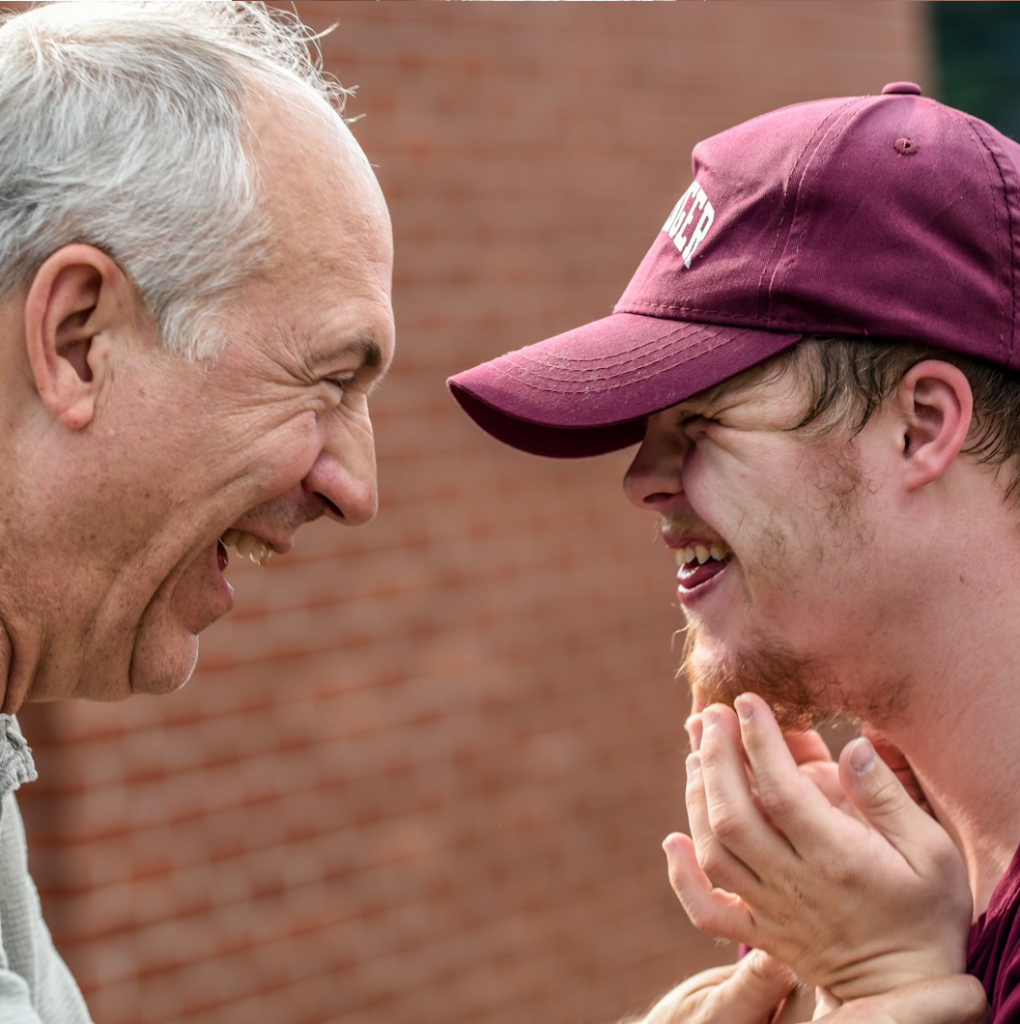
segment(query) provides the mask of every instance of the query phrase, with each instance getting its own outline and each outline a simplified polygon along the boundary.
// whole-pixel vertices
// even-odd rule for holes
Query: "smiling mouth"
[[[685,591],[691,591],[703,585],[720,573],[730,561],[732,553],[728,546],[719,541],[708,546],[699,544],[675,549],[676,562],[679,570],[677,576],[679,587]]]
[[[254,563],[264,568],[272,557],[273,551],[269,544],[252,534],[229,527],[219,540],[224,549],[221,559],[221,570],[226,567],[226,548],[231,547],[235,548],[242,557],[247,557]]]

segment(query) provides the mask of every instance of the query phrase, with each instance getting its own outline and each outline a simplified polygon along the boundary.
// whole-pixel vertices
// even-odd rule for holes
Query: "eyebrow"
[[[353,354],[360,355],[360,369],[379,371],[384,365],[384,358],[381,346],[368,334],[356,338],[352,342],[343,343],[321,354],[316,361],[321,366]],[[373,394],[388,372],[389,367],[385,366],[380,372],[376,373],[370,381],[364,384],[363,389],[367,395]]]
[[[339,346],[321,354],[316,361],[320,363],[325,363],[353,353],[360,353],[362,366],[371,369],[378,369],[383,363],[382,349],[372,337],[365,336]]]

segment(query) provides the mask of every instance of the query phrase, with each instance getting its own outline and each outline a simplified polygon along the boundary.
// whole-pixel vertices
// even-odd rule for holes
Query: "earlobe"
[[[973,394],[965,374],[952,364],[937,360],[926,360],[909,369],[897,388],[896,401],[903,433],[903,481],[908,490],[920,488],[941,477],[949,468],[964,446],[971,426],[973,410]]]
[[[123,298],[128,281],[116,263],[100,250],[88,245],[76,244],[57,250],[38,269],[29,287],[25,303],[25,340],[30,368],[42,403],[53,417],[70,430],[81,430],[91,423],[95,415],[97,400],[103,389],[108,371],[109,342],[104,334],[123,311]]]

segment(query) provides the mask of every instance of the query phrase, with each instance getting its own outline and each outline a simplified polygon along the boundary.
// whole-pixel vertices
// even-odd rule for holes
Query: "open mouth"
[[[273,550],[270,545],[253,534],[232,528],[228,528],[219,540],[217,554],[221,571],[226,568],[228,558],[226,549],[233,546],[242,557],[247,557],[254,563],[264,568],[272,556]]]
[[[678,568],[677,581],[682,591],[692,591],[705,584],[719,574],[731,560],[732,552],[723,542],[715,542],[708,546],[698,544],[676,548],[675,553]]]

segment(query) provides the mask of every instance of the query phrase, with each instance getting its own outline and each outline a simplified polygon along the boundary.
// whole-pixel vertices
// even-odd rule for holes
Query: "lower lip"
[[[215,596],[214,601],[216,608],[216,618],[232,610],[234,604],[234,590],[224,575],[229,559],[225,548],[221,541],[217,541],[215,547],[215,557],[217,570],[215,580]]]
[[[234,592],[223,573],[225,562],[225,552],[218,542],[211,545],[190,565],[184,571],[183,576],[175,577],[172,599],[178,620],[191,635],[197,635],[232,609],[234,605]]]
[[[721,563],[707,563],[692,570],[682,567],[677,574],[677,592],[679,603],[687,608],[717,588],[727,573],[729,561]]]

